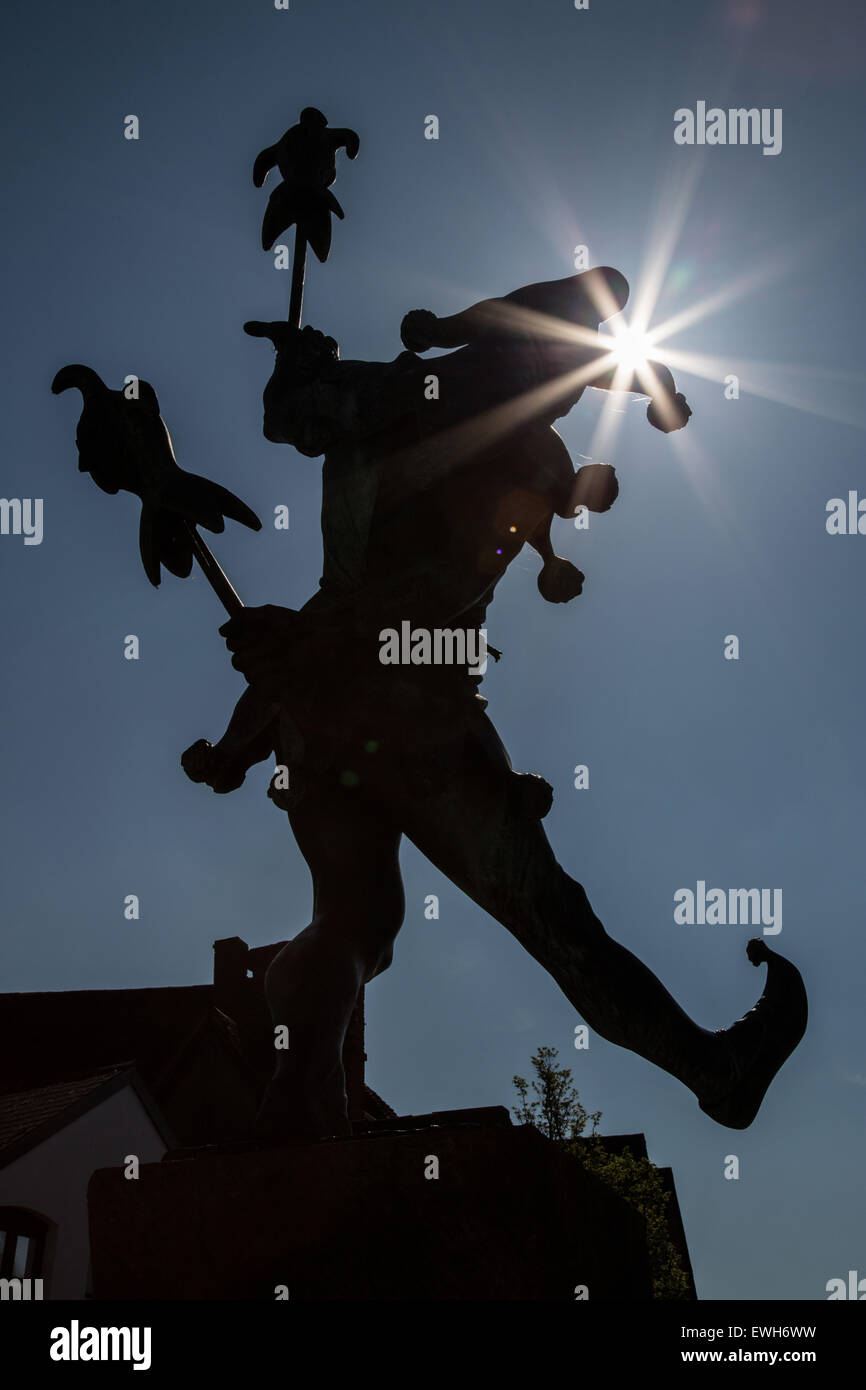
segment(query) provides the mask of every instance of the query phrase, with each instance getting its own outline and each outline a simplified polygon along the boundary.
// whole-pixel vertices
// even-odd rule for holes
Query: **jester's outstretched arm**
[[[439,318],[427,310],[414,310],[404,318],[401,334],[405,346],[418,352],[434,347],[457,347],[487,339],[546,337],[568,341],[568,328],[583,328],[591,336],[597,325],[623,309],[629,294],[628,282],[620,272],[610,267],[601,267],[562,279],[525,286],[504,296],[481,301],[455,315]]]
[[[567,387],[551,409],[551,419],[565,414],[580,399],[587,385],[600,389],[617,390],[651,396],[646,418],[655,428],[667,432],[684,427],[692,413],[667,368],[653,361],[644,373],[628,376],[619,365],[609,363],[610,341],[599,337],[597,327],[624,308],[630,291],[625,277],[612,267],[601,267],[564,279],[525,286],[505,296],[481,301],[460,313],[441,319],[427,309],[412,310],[404,318],[400,333],[405,347],[416,352],[481,343],[532,347],[543,379],[552,382],[562,375]],[[566,384],[576,368],[580,368],[579,384],[571,388]]]

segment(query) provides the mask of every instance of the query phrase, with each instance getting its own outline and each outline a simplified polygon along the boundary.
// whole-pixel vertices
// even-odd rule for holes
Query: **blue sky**
[[[676,373],[696,413],[676,442],[648,428],[641,405],[623,403],[618,435],[599,457],[618,467],[621,498],[584,533],[559,520],[554,545],[588,575],[583,596],[564,608],[544,604],[536,590],[537,557],[527,550],[513,565],[488,616],[489,640],[506,653],[484,682],[490,713],[519,769],[541,772],[556,788],[547,830],[561,862],[583,885],[608,931],[644,959],[701,1025],[723,1028],[754,1004],[764,979],[744,958],[748,928],[675,925],[672,894],[683,885],[782,887],[785,926],[773,943],[801,966],[811,998],[810,1029],[746,1133],[719,1129],[674,1079],[599,1039],[573,1051],[574,1010],[522,948],[406,845],[407,916],[392,969],[368,989],[368,1080],[400,1112],[512,1102],[511,1079],[541,1042],[557,1047],[606,1132],[644,1131],[654,1160],[674,1168],[701,1297],[823,1299],[826,1280],[864,1267],[862,1174],[866,1060],[861,1023],[864,954],[863,583],[866,536],[827,536],[826,501],[866,487],[863,453],[864,16],[853,0],[595,1],[582,13],[565,0],[414,3],[293,0],[287,13],[268,4],[47,4],[6,7],[0,97],[8,143],[2,289],[12,350],[3,373],[3,496],[44,498],[43,544],[0,535],[5,605],[2,990],[155,986],[208,981],[213,939],[238,934],[255,946],[292,935],[309,921],[310,882],[285,820],[265,798],[266,768],[224,799],[184,779],[178,756],[197,737],[217,738],[242,687],[217,631],[224,614],[200,575],[150,588],[137,558],[137,501],[104,496],[75,469],[77,396],[51,397],[52,374],[70,360],[92,364],[113,387],[134,372],[155,384],[180,463],[234,489],[267,520],[259,536],[232,526],[213,546],[246,602],[301,606],[320,577],[320,465],[261,437],[261,391],[272,365],[268,347],[242,335],[244,319],[284,317],[290,280],[258,246],[265,195],[251,187],[252,160],[312,103],[362,136],[359,159],[341,163],[336,192],[345,209],[328,264],[309,266],[304,319],[338,338],[343,357],[393,358],[404,312],[422,305],[444,315],[529,282],[572,274],[575,244],[626,273],[634,289],[679,190],[690,188],[653,321],[715,297],[722,302],[671,341],[742,375],[740,400],[726,400],[720,380]],[[784,149],[675,147],[674,110],[697,103],[783,109]],[[592,453],[603,397],[591,391],[559,428],[574,457]],[[279,503],[291,507],[288,533],[266,524]],[[123,920],[127,893],[141,896],[141,920]],[[590,765],[590,790],[573,789],[575,764]],[[123,638],[140,637],[140,661],[123,660]],[[739,662],[721,656],[728,633],[740,636]],[[140,140],[122,138],[128,113],[140,116]],[[424,116],[439,116],[440,140],[424,140]],[[440,895],[439,921],[423,918],[428,893]],[[740,1157],[740,1181],[722,1177],[729,1154]]]

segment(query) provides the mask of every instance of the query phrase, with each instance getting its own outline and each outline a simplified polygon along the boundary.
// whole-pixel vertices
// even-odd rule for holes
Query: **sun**
[[[613,341],[610,348],[610,353],[614,362],[625,370],[635,372],[645,368],[654,351],[654,343],[651,335],[633,326],[623,324],[613,329]]]

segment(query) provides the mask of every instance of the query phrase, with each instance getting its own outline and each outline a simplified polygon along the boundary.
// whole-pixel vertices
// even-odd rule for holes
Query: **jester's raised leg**
[[[696,1094],[702,1109],[721,1124],[742,1129],[752,1123],[771,1080],[803,1036],[807,1015],[806,994],[798,970],[759,939],[748,944],[748,956],[753,964],[768,963],[765,991],[756,1006],[730,1028],[714,1032],[702,1028],[689,1018],[655,976],[632,953],[609,937],[593,912],[585,892],[556,862],[535,810],[521,788],[526,780],[511,773],[507,755],[485,715],[467,746],[464,773],[439,795],[403,807],[401,826],[419,849],[446,875],[509,930],[555,979],[583,1019],[604,1038],[631,1050],[675,1076]]]

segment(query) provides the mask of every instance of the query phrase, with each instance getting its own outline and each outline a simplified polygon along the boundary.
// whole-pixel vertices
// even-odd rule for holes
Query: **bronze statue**
[[[334,341],[308,328],[299,333],[282,324],[248,326],[248,332],[270,337],[277,348],[275,371],[265,391],[264,435],[313,457],[323,452],[324,569],[319,592],[298,612],[271,607],[243,611],[221,629],[253,694],[282,713],[273,739],[277,760],[290,768],[289,819],[314,881],[314,920],[276,957],[266,985],[274,1022],[289,1025],[292,1044],[281,1056],[260,1116],[261,1133],[273,1137],[347,1131],[341,1056],[343,1034],[360,987],[388,967],[404,910],[397,849],[403,833],[444,873],[504,925],[551,974],[582,1017],[603,1037],[635,1051],[684,1081],[709,1116],[735,1129],[749,1125],[772,1078],[806,1028],[806,1000],[799,972],[760,940],[749,943],[749,960],[769,964],[767,987],[757,1006],[730,1029],[710,1033],[691,1021],[650,971],[604,932],[581,887],[556,863],[540,822],[552,798],[542,779],[514,772],[466,665],[382,665],[380,633],[408,619],[414,629],[479,629],[499,578],[527,541],[541,553],[554,602],[579,594],[582,575],[552,555],[548,532],[553,515],[571,517],[578,505],[605,511],[617,495],[613,470],[598,464],[575,471],[553,423],[580,398],[585,385],[566,386],[571,375],[609,389],[614,378],[602,343],[571,342],[561,325],[598,325],[599,304],[623,305],[628,291],[623,276],[607,268],[522,290],[444,321],[419,310],[404,319],[403,340],[419,347],[464,344],[454,353],[425,363],[410,350],[386,364],[340,362]],[[691,412],[666,369],[655,366],[661,389],[647,410],[651,423],[663,429],[683,427]],[[438,378],[438,399],[426,399],[424,382],[432,371]]]
[[[236,595],[222,632],[248,685],[220,742],[194,744],[182,757],[188,775],[222,793],[239,786],[250,766],[275,755],[278,769],[268,794],[286,812],[314,884],[313,920],[273,960],[265,984],[274,1023],[290,1030],[259,1115],[258,1132],[266,1141],[349,1133],[341,1055],[345,1032],[361,987],[388,967],[405,908],[397,853],[404,834],[459,887],[507,928],[555,979],[580,1015],[600,1036],[636,1052],[684,1082],[710,1117],[735,1129],[752,1123],[769,1083],[804,1033],[808,1005],[797,968],[757,938],[746,947],[750,962],[768,964],[767,986],[757,1005],[729,1029],[708,1032],[690,1020],[648,968],[604,931],[582,888],[556,861],[541,825],[553,793],[542,777],[515,772],[487,714],[479,667],[467,658],[502,574],[527,542],[542,557],[538,588],[547,601],[566,602],[580,594],[584,576],[551,548],[551,519],[610,508],[619,488],[612,467],[594,464],[576,470],[553,424],[577,403],[587,386],[630,389],[613,368],[597,326],[625,306],[629,286],[620,272],[607,267],[523,288],[445,319],[416,309],[402,320],[403,351],[390,363],[341,361],[336,340],[300,323],[304,245],[324,252],[335,148],[357,153],[357,137],[346,131],[327,132],[322,113],[307,111],[298,127],[256,161],[256,184],[276,161],[289,185],[266,214],[265,243],[295,219],[297,238],[290,322],[245,325],[276,347],[275,369],[264,391],[264,435],[313,459],[323,455],[323,573],[318,592],[298,611],[271,606],[243,610]],[[666,368],[657,363],[648,421],[663,432],[684,427],[692,413]],[[409,633],[401,662],[383,658],[387,633]],[[435,636],[451,656],[430,661]],[[419,356],[431,346],[454,350],[432,360]]]

